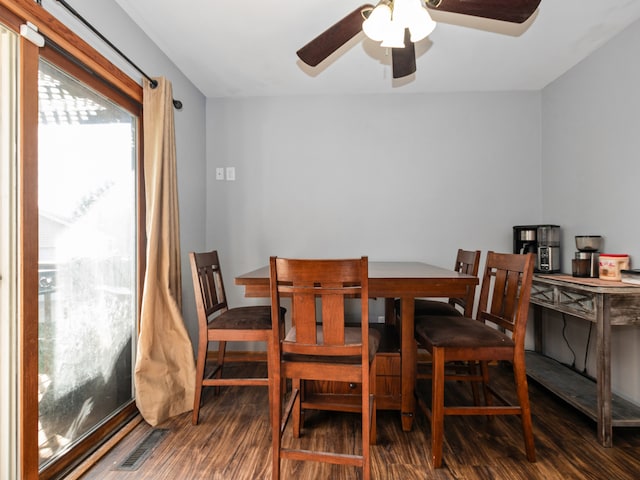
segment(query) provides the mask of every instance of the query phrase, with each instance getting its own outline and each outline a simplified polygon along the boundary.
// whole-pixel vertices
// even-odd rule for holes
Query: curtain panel
[[[135,371],[136,403],[143,417],[150,425],[154,426],[173,416],[193,409],[195,368],[192,345],[181,314],[182,292],[181,284],[180,233],[177,182],[177,168],[171,82],[163,78],[157,78],[158,86],[154,89],[146,79],[143,86],[143,105],[144,163],[146,198],[146,228],[147,240],[146,271],[143,289],[141,315]]]

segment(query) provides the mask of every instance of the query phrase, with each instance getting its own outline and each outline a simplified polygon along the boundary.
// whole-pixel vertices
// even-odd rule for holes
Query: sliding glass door
[[[0,431],[0,478],[43,480],[62,478],[137,414],[133,376],[142,281],[145,267],[145,209],[141,143],[142,121],[142,87],[32,0],[0,0]]]
[[[38,119],[39,300],[38,337],[39,455],[41,467],[62,455],[132,402],[134,397],[132,374],[137,322],[137,201],[136,182],[138,117],[55,64],[41,58],[38,75]]]

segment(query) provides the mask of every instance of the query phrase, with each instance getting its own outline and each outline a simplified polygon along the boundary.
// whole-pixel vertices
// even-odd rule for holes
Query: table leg
[[[413,297],[401,297],[401,304],[401,389],[402,393],[401,402],[401,419],[403,431],[411,431],[413,422],[415,406],[414,390],[415,386],[417,346],[414,336],[414,313],[415,305]]]
[[[396,325],[395,299],[394,298],[385,298],[385,325]]]
[[[543,307],[539,305],[533,305],[534,316],[533,321],[534,319],[534,351],[538,353],[543,353]]]
[[[598,439],[602,446],[607,447],[612,447],[612,404],[611,381],[611,357],[610,338],[611,328],[609,310],[609,296],[599,295],[596,298],[597,330],[597,418]]]

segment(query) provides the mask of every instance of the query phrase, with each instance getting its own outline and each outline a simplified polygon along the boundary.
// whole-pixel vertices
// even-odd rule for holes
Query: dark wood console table
[[[640,426],[640,407],[612,393],[611,388],[611,327],[619,325],[640,325],[640,286],[590,278],[575,278],[569,275],[557,274],[535,274],[531,294],[531,303],[534,307],[534,330],[535,352],[527,352],[527,375],[597,422],[597,438],[604,447],[612,447],[612,427],[617,426]],[[571,315],[595,323],[596,330],[597,373],[595,382],[560,363],[543,355],[543,333],[542,308],[546,308]]]

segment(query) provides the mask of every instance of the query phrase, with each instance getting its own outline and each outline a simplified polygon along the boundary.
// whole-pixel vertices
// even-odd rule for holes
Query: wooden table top
[[[583,277],[574,277],[569,274],[542,274],[536,273],[534,276],[534,282],[536,280],[551,284],[560,285],[571,284],[577,288],[604,293],[617,293],[640,294],[640,285],[637,284],[625,283],[621,281],[605,280],[597,278]]]
[[[477,278],[466,274],[456,272],[452,270],[420,262],[414,262],[392,261],[388,262],[380,261],[371,261],[369,264],[369,279],[397,279],[404,278],[409,279],[413,278],[426,279],[444,279]],[[236,284],[243,285],[262,282],[269,279],[269,266],[264,266],[236,277]]]
[[[468,286],[474,286],[478,284],[478,277],[461,273],[448,269],[420,262],[397,262],[369,261],[369,290],[371,296],[384,297],[393,297],[462,296]],[[268,297],[269,279],[269,266],[265,266],[241,275],[235,278],[235,284],[245,287],[246,296],[257,297]]]

